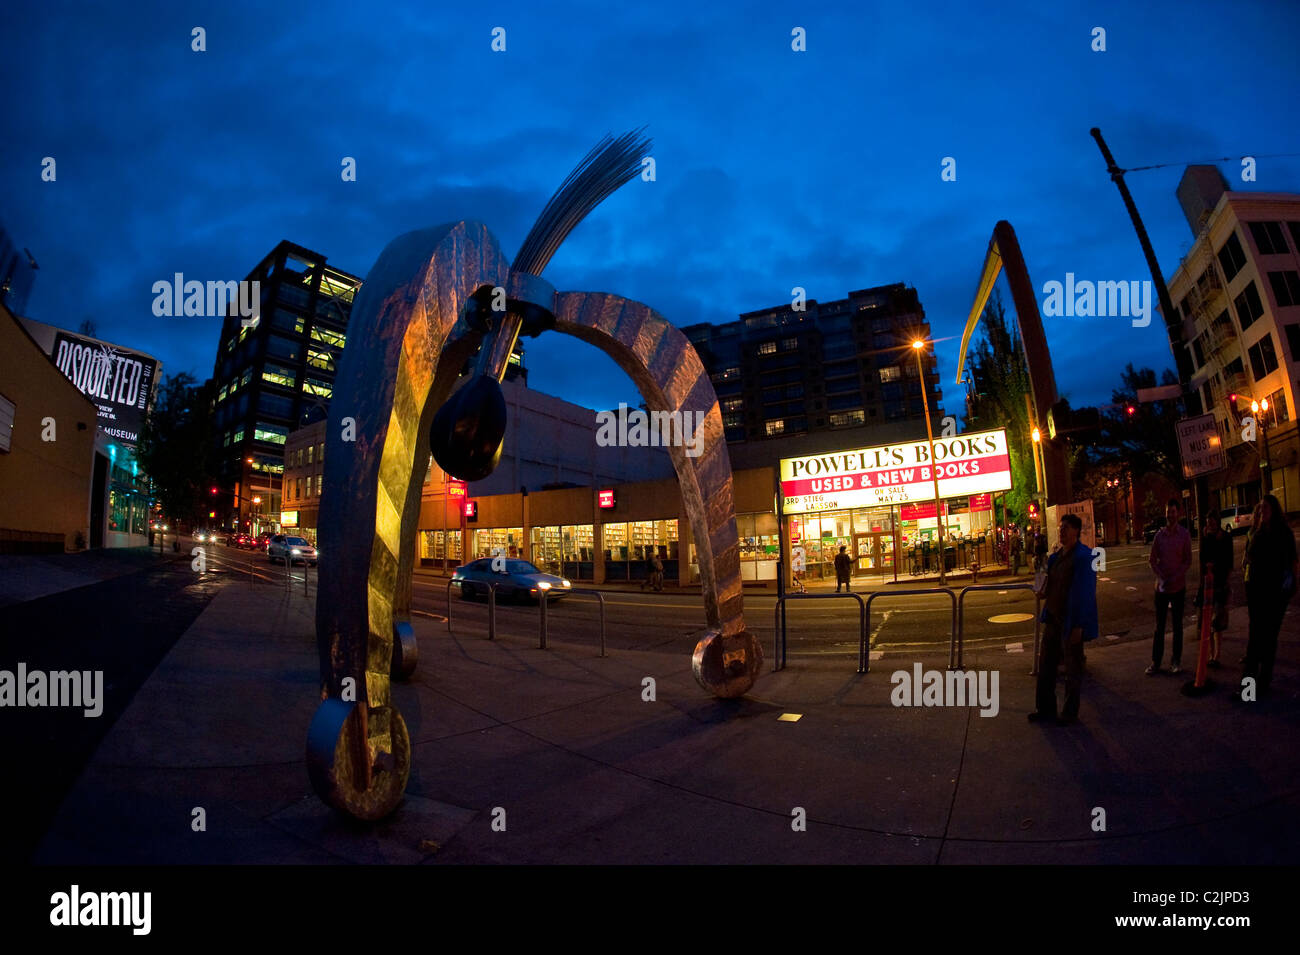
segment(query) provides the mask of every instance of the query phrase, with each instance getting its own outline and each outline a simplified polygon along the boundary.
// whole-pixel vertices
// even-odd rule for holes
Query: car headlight
[[[571,582],[567,579],[563,579],[560,585],[564,588],[571,588]]]
[[[301,550],[297,548],[293,548],[291,551],[292,556],[293,555],[301,555]]]

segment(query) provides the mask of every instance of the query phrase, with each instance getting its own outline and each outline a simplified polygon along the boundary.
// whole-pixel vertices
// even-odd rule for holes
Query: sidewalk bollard
[[[1207,566],[1207,570],[1203,584],[1203,595],[1200,610],[1200,644],[1195,679],[1184,684],[1181,692],[1188,696],[1204,696],[1212,690],[1214,684],[1208,678],[1208,662],[1210,649],[1212,623],[1214,612],[1213,564]]]
[[[540,638],[539,649],[547,650],[547,602],[548,590],[542,588],[539,592],[540,622]]]

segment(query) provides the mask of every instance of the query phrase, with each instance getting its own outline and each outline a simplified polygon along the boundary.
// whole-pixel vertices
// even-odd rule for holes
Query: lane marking
[[[1015,643],[1010,643],[1006,644],[1006,651],[1009,653],[1024,653],[1024,645],[1020,642]]]

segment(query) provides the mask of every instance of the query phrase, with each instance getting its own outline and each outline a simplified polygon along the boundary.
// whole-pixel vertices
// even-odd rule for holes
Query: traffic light
[[[211,519],[215,518],[215,511],[210,511],[208,516]]]
[[[218,488],[215,486],[211,486],[209,492],[212,497],[218,494]]]
[[[1126,408],[1126,412],[1129,417],[1135,416],[1136,411],[1136,407],[1130,403]]]

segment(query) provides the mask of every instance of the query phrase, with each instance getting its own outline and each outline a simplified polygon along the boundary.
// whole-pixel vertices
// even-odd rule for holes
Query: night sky
[[[220,319],[153,317],[151,284],[181,271],[187,279],[241,279],[282,238],[321,252],[331,265],[364,276],[388,241],[403,232],[467,217],[485,221],[511,258],[553,189],[602,134],[644,126],[654,141],[657,181],[634,180],[594,212],[560,249],[544,276],[560,290],[612,291],[645,302],[681,326],[789,302],[794,285],[825,301],[871,285],[904,282],[917,288],[939,343],[946,409],[960,414],[962,390],[953,384],[958,343],[994,223],[1005,217],[1016,227],[1041,304],[1045,281],[1149,279],[1130,221],[1088,130],[1099,125],[1121,167],[1175,163],[1128,178],[1167,277],[1193,241],[1173,193],[1185,162],[1300,152],[1296,131],[1300,5],[1288,2],[1101,4],[983,3],[858,5],[744,4],[722,13],[694,3],[606,4],[68,4],[41,2],[6,9],[0,75],[6,105],[0,116],[0,220],[40,264],[29,316],[70,329],[89,317],[103,338],[155,354],[168,371],[210,376]],[[1060,391],[1077,405],[1107,400],[1124,364],[1174,367],[1160,316],[1141,329],[1122,318],[1045,319]],[[637,399],[631,381],[593,348],[556,334],[526,343],[531,386],[598,409]],[[1238,162],[1219,163],[1234,189],[1300,192],[1300,157],[1258,159],[1258,182],[1241,183]],[[357,158],[357,182],[340,180],[342,157]],[[41,182],[43,157],[57,159],[57,182]],[[941,182],[941,159],[957,159],[957,181]],[[207,52],[191,51],[192,27],[205,27]],[[806,28],[807,52],[791,51],[792,28]],[[1091,51],[1095,26],[1106,28],[1106,53]],[[506,53],[490,50],[496,26],[506,28]]]

